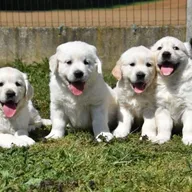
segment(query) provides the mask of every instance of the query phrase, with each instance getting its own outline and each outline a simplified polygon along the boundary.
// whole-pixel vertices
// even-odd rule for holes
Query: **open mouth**
[[[135,92],[135,93],[139,94],[143,92],[144,92],[145,89],[147,84],[144,82],[138,82],[136,83],[132,83],[132,86]]]
[[[68,81],[69,83],[68,87],[70,91],[71,91],[73,95],[78,96],[82,94],[84,90],[85,84],[85,82],[79,81],[72,82]]]
[[[7,118],[10,118],[14,116],[16,112],[17,105],[18,104],[13,101],[8,101],[4,103],[0,103],[2,104],[2,108],[4,113]]]
[[[168,61],[166,61],[160,64],[158,64],[158,65],[160,69],[161,74],[164,76],[169,76],[174,73],[179,64],[178,62],[178,64],[174,64]]]

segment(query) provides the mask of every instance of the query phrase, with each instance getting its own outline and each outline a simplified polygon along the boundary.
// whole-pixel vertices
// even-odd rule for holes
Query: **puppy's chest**
[[[91,105],[87,102],[84,100],[82,100],[77,102],[75,101],[69,101],[64,103],[64,109],[65,113],[67,116],[72,126],[82,128],[86,128],[91,126]]]
[[[139,118],[141,118],[143,115],[143,113],[145,109],[149,109],[149,108],[151,109],[155,107],[155,104],[153,102],[153,98],[150,102],[149,98],[148,98],[144,96],[136,96],[134,97],[121,98],[120,100],[120,104],[122,105],[132,112],[133,115]]]
[[[21,129],[28,130],[28,128],[29,118],[24,118],[16,117],[10,118],[6,118],[2,112],[1,110],[0,119],[0,132],[12,134],[14,134],[17,130]]]
[[[173,119],[178,120],[183,112],[185,108],[186,103],[185,98],[186,97],[183,97],[181,89],[173,86],[171,87],[166,87],[163,85],[159,86],[158,85],[157,94],[157,103],[158,107],[162,107],[168,109]]]

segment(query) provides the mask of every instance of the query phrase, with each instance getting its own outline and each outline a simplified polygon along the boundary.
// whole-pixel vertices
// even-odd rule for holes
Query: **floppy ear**
[[[118,80],[120,80],[122,77],[121,66],[121,62],[119,61],[121,60],[117,61],[116,65],[113,69],[112,71],[112,75]]]
[[[49,68],[52,74],[55,74],[57,70],[58,66],[58,62],[56,54],[55,54],[51,56],[49,60]]]
[[[26,74],[23,74],[24,79],[26,88],[26,92],[25,95],[28,101],[29,100],[33,97],[34,90],[31,84],[29,83],[28,78]]]
[[[102,64],[100,60],[98,59],[100,58],[97,58],[96,63],[97,68],[97,72],[102,75]]]

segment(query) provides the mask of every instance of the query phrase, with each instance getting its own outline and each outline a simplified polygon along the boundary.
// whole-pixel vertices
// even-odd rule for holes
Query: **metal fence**
[[[15,27],[19,26],[38,27],[56,27],[61,26],[80,27],[93,27],[104,26],[127,27],[133,25],[146,26],[150,26],[177,25],[186,25],[186,8],[187,0],[148,0],[150,1],[142,0],[123,0],[125,1],[117,0],[98,0],[86,1],[76,0],[77,4],[74,5],[71,0],[67,1],[63,0],[62,1],[58,0],[0,0],[0,26],[6,26]],[[85,2],[97,2],[89,5]]]

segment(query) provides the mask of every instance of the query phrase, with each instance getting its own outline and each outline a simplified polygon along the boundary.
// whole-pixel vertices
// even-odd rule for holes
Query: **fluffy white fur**
[[[155,113],[155,98],[156,78],[156,74],[155,59],[154,55],[150,50],[143,46],[130,48],[122,54],[120,58],[112,72],[115,77],[119,80],[115,89],[117,96],[119,104],[119,109],[118,120],[119,118],[118,126],[113,133],[115,137],[125,137],[130,133],[132,125],[134,121],[141,122],[144,120],[142,127],[142,131],[141,136],[147,136],[149,140],[153,139],[156,135],[156,127],[154,115]],[[137,90],[137,87],[134,86],[138,84],[141,89]]]
[[[171,136],[171,132],[174,125],[183,125],[183,137],[182,139],[183,143],[187,145],[192,144],[192,125],[191,121],[192,115],[192,60],[188,56],[188,51],[185,46],[183,42],[173,37],[164,37],[155,43],[151,50],[156,53],[157,63],[159,73],[158,77],[157,98],[157,102],[158,108],[156,112],[156,121],[158,129],[158,133],[156,139],[153,141],[161,144],[170,140]],[[173,68],[174,70],[170,73],[164,73],[162,67]]]
[[[40,126],[43,122],[37,110],[33,106],[30,100],[33,95],[33,89],[28,80],[27,75],[23,73],[16,69],[9,67],[0,68],[0,146],[5,148],[9,148],[14,145],[19,146],[26,146],[31,145],[36,142],[28,136],[28,132],[36,127]],[[17,104],[16,113],[11,117],[6,117],[3,106],[7,103],[11,103],[9,102]],[[44,122],[49,124],[50,122],[45,120]],[[11,97],[10,93],[13,94]]]
[[[97,141],[101,141],[100,135],[104,136],[107,141],[111,140],[113,136],[109,131],[108,123],[110,119],[114,119],[116,104],[112,90],[104,81],[102,76],[101,63],[96,54],[96,48],[93,46],[83,42],[76,41],[66,43],[58,46],[55,56],[54,54],[50,59],[50,71],[51,69],[50,79],[51,111],[52,129],[47,138],[61,138],[65,133],[65,128],[68,123],[75,128],[92,128]],[[76,84],[80,84],[77,86],[84,84],[84,90],[81,85],[82,90],[78,92],[79,96],[70,89],[70,87]],[[81,73],[80,77],[75,76],[76,71]]]
[[[185,42],[184,44],[188,52],[189,57],[192,58],[192,38],[188,41],[190,42]]]

